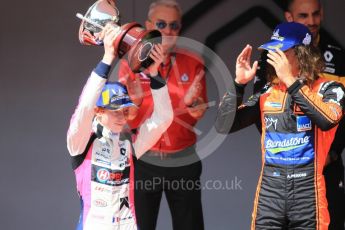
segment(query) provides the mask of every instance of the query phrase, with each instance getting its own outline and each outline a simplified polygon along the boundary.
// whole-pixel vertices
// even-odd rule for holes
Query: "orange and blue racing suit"
[[[323,170],[328,152],[334,137],[337,125],[343,115],[344,101],[344,87],[338,83],[320,78],[308,86],[297,79],[288,89],[282,84],[268,84],[259,92],[250,97],[247,102],[237,107],[242,102],[244,91],[244,85],[235,84],[236,94],[230,92],[226,93],[220,104],[215,126],[218,132],[223,133],[233,132],[248,126],[260,120],[262,125],[262,137],[261,141],[262,157],[262,168],[255,197],[251,229],[317,229],[324,230],[328,229],[329,219]],[[234,122],[231,126],[231,121],[234,116]]]
[[[328,208],[331,219],[329,229],[335,230],[344,230],[345,216],[345,192],[344,188],[345,184],[344,175],[344,169],[343,160],[341,155],[345,148],[345,117],[340,122],[328,155],[327,163],[324,169],[324,173],[326,184],[326,193],[328,204]],[[326,33],[321,30],[318,39],[317,45],[320,51],[324,61],[325,67],[321,76],[328,80],[336,81],[342,83],[345,87],[345,50]],[[267,51],[264,51],[261,57],[259,69],[257,72],[254,84],[254,93],[257,93],[266,83],[265,75],[266,75],[266,55]],[[259,130],[261,130],[260,123],[257,123]]]

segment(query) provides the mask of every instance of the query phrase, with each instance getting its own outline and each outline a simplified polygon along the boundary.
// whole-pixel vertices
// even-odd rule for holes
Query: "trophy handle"
[[[115,5],[115,0],[97,0],[92,6],[88,8],[87,12],[83,15],[78,12],[76,16],[82,20],[79,29],[79,40],[81,44],[86,45],[103,45],[102,41],[98,39],[98,35],[103,29],[106,24],[110,22],[115,26],[119,27],[118,23],[120,19],[120,15],[119,11]]]
[[[78,13],[76,16],[82,20],[79,29],[79,40],[81,44],[88,45],[103,45],[103,41],[97,37],[107,23],[112,23],[114,27],[118,29],[118,33],[114,43],[118,57],[122,59],[125,55],[130,67],[133,72],[138,72],[146,68],[154,62],[149,56],[154,45],[162,42],[161,33],[156,30],[150,31],[146,30],[139,24],[135,22],[125,24],[121,26],[117,24],[119,20],[119,12],[115,5],[115,0],[97,0],[88,10],[84,16]]]
[[[129,66],[133,72],[139,72],[146,68],[154,62],[149,56],[154,44],[162,43],[161,34],[158,30],[145,30],[139,23],[133,22],[121,26],[121,31],[115,41],[114,46],[118,47],[117,52],[119,58],[123,58],[126,54]]]

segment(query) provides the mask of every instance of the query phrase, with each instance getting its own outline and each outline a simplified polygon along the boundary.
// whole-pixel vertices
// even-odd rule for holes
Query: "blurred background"
[[[24,229],[28,230],[47,229],[51,230],[74,229],[78,220],[80,206],[75,186],[74,174],[71,168],[69,155],[66,146],[66,132],[79,95],[84,84],[91,71],[101,58],[104,48],[80,46],[77,36],[80,20],[75,17],[76,12],[85,13],[94,0],[58,1],[30,0],[32,1],[2,1],[1,13],[0,52],[1,79],[0,84],[1,124],[0,153],[0,228],[8,230]],[[229,135],[219,147],[203,160],[203,208],[206,229],[218,230],[233,229],[249,229],[254,196],[261,163],[260,140],[256,127],[252,126],[234,134]],[[272,29],[284,17],[280,1],[272,0],[215,0],[179,0],[184,12],[183,23],[184,29],[182,35],[207,45],[217,54],[233,74],[236,57],[246,44],[258,46],[270,37]],[[323,28],[344,47],[345,43],[345,34],[342,15],[345,9],[345,0],[329,0],[323,2],[325,13]],[[122,16],[122,23],[134,21],[144,24],[151,0],[118,0],[117,4]],[[216,106],[212,106],[197,127],[202,133],[199,138],[203,139],[213,124],[215,117]],[[164,199],[161,206],[157,229],[172,230],[169,209]],[[210,101],[219,102],[219,97],[225,92],[216,92],[214,75],[207,79]],[[260,56],[256,49],[253,54],[254,60]],[[252,91],[249,85],[247,93]]]

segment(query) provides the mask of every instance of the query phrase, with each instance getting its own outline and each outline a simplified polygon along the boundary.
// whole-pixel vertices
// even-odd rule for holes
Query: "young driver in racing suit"
[[[309,28],[313,36],[313,45],[319,48],[325,64],[325,67],[322,72],[322,77],[334,81],[340,82],[345,86],[345,51],[340,44],[330,37],[328,33],[321,28],[322,23],[325,18],[324,8],[321,4],[326,2],[319,0],[285,0],[285,10],[284,15],[287,22],[297,22],[303,24]],[[330,221],[329,230],[345,230],[345,190],[344,169],[342,153],[345,148],[345,118],[343,117],[338,126],[336,134],[327,157],[324,173],[326,185],[326,195],[328,203],[328,208],[330,215]],[[259,66],[254,83],[254,93],[257,93],[266,84],[265,75],[265,61]]]
[[[132,162],[132,153],[138,158],[155,144],[162,134],[171,124],[173,117],[171,102],[165,82],[158,74],[157,70],[163,59],[162,46],[156,44],[150,56],[155,62],[150,67],[150,75],[155,77],[151,77],[151,90],[154,102],[154,113],[139,128],[137,135],[132,139],[130,134],[124,130],[130,111],[134,106],[124,86],[118,82],[112,83],[106,83],[112,62],[115,58],[113,43],[118,32],[110,26],[106,26],[103,32],[105,53],[102,60],[93,71],[86,84],[79,99],[79,104],[72,117],[67,136],[67,146],[72,158],[72,163],[76,178],[77,188],[81,202],[81,213],[77,230],[137,230],[134,211],[132,188],[133,171]]]
[[[262,126],[262,169],[258,184],[254,205],[251,229],[309,229],[328,230],[329,218],[327,206],[325,183],[322,172],[330,146],[333,140],[338,122],[343,117],[344,103],[344,90],[342,85],[319,77],[323,67],[322,58],[314,47],[310,45],[312,37],[307,27],[298,23],[291,22],[281,24],[277,26],[270,41],[259,48],[268,50],[267,61],[268,83],[261,92],[255,94],[245,103],[236,108],[236,103],[241,103],[245,85],[254,78],[258,63],[254,62],[253,66],[249,66],[252,48],[248,45],[237,58],[235,86],[237,95],[226,93],[219,106],[216,127],[217,131],[222,133],[233,132],[253,124],[260,118]],[[231,117],[235,115],[234,124],[230,127]]]

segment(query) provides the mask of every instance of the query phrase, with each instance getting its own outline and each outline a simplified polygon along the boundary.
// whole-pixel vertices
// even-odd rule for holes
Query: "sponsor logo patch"
[[[324,58],[326,62],[331,62],[333,58],[333,54],[329,51],[325,51],[327,52],[324,52]]]
[[[97,199],[93,201],[93,204],[97,207],[106,207],[107,206],[107,202],[101,199]]]
[[[272,175],[275,177],[279,177],[280,176],[280,172],[276,171],[274,171]]]
[[[101,168],[103,169],[99,169],[97,172],[97,178],[99,181],[104,183],[105,182],[109,179],[110,174],[108,170]]]
[[[306,33],[306,35],[302,42],[304,45],[309,45],[311,42],[312,38],[310,34],[308,33]]]
[[[274,31],[272,37],[271,35],[271,40],[285,41],[284,40],[285,38],[279,35],[279,31],[280,33],[279,29],[278,29]]]
[[[91,177],[92,181],[103,184],[113,186],[121,186],[121,185],[129,183],[129,171],[130,173],[129,167],[126,167],[122,170],[113,170],[99,166],[95,165],[92,165],[92,173]]]
[[[295,174],[291,174],[287,175],[287,177],[288,179],[293,178],[300,178],[308,176],[307,175],[307,173],[299,173]]]
[[[288,133],[266,132],[264,145],[265,149],[265,163],[272,164],[293,165],[306,164],[310,162],[314,159],[315,154],[314,149],[314,140],[312,131],[305,131],[307,132]]]
[[[270,49],[281,49],[283,46],[283,44],[278,44],[276,45],[271,45],[267,47]]]
[[[266,129],[270,128],[272,125],[276,131],[278,120],[278,119],[271,118],[269,117],[265,117],[265,123]]]
[[[302,132],[310,130],[312,130],[312,124],[310,119],[308,118],[310,117],[304,116],[297,116],[297,130],[298,132]]]
[[[125,198],[120,198],[120,210],[124,207],[129,208],[129,204],[128,197],[123,197]]]
[[[289,139],[282,140],[276,141],[271,140],[267,140],[266,145],[266,149],[272,153],[275,154],[286,151],[292,150],[300,147],[309,143],[310,136],[306,136],[304,137],[293,137]]]
[[[274,108],[282,108],[282,103],[272,102],[265,102],[265,106],[266,106]]]
[[[189,77],[186,73],[181,76],[181,80],[182,82],[186,82],[189,81]]]

